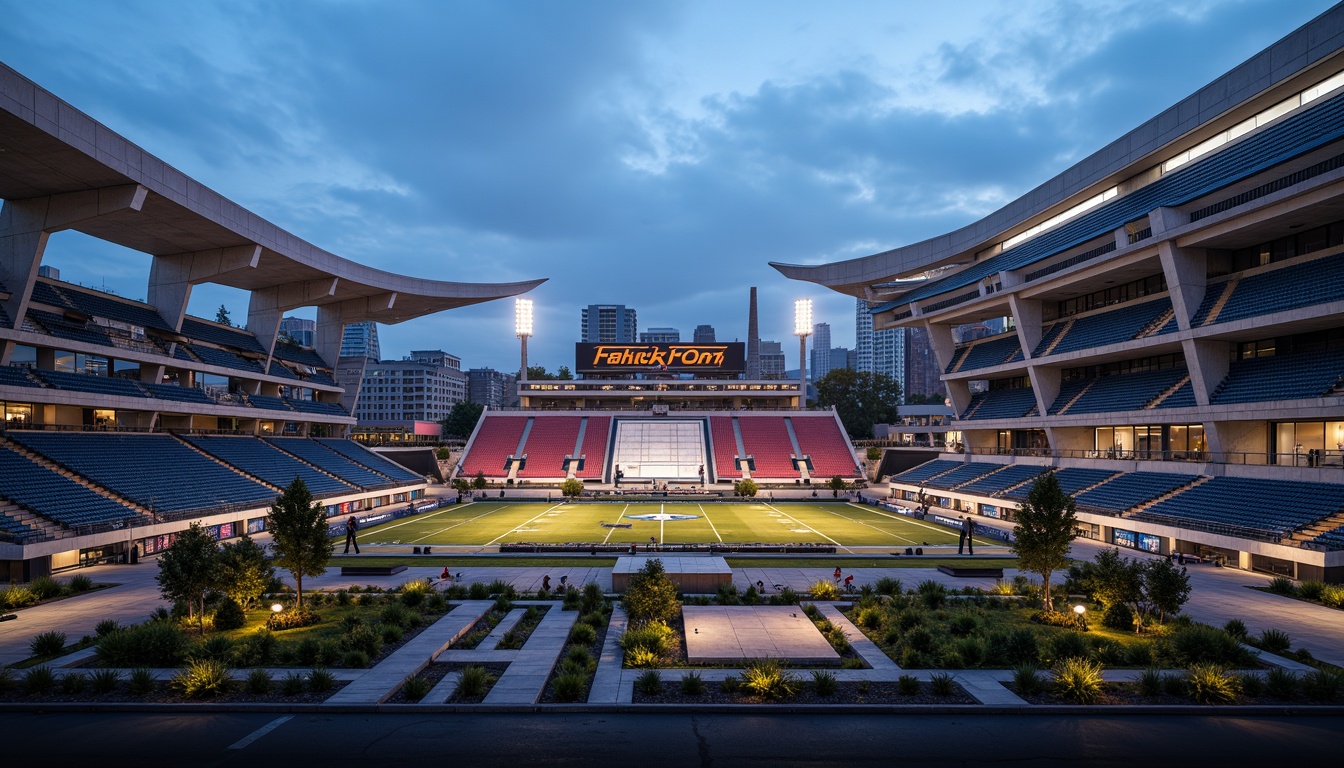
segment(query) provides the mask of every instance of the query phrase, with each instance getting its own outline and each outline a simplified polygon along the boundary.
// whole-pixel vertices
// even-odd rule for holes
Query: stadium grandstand
[[[62,568],[162,551],[177,531],[197,521],[219,540],[265,529],[266,510],[281,490],[299,476],[333,516],[411,502],[425,493],[427,479],[347,439],[366,360],[338,357],[344,326],[356,322],[398,323],[441,311],[523,293],[541,283],[473,284],[428,280],[379,271],[324,251],[213,192],[5,66],[0,67],[0,413],[0,581],[26,581]],[[52,233],[75,231],[143,253],[150,271],[144,301],[132,300],[59,280],[59,240],[48,248]],[[186,314],[193,286],[210,282],[242,290],[249,295],[245,329]],[[315,306],[316,330],[312,348],[291,344],[278,333],[283,313]]]
[[[871,256],[815,266],[773,264],[782,274],[870,301],[876,328],[915,327],[928,333],[958,418],[964,448],[892,477],[891,495],[912,502],[923,490],[937,507],[1007,519],[1036,478],[1053,471],[1080,507],[1081,535],[1158,554],[1196,554],[1232,567],[1331,582],[1344,582],[1344,13],[1338,5],[1187,98],[999,210],[961,229]],[[1004,334],[959,343],[959,327],[1007,317]]]

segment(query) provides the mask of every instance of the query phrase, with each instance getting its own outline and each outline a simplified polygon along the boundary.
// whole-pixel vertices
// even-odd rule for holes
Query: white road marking
[[[228,749],[235,750],[240,750],[250,745],[258,739],[274,730],[286,722],[292,719],[293,715],[287,715],[278,718],[263,726],[242,739],[229,746]]]

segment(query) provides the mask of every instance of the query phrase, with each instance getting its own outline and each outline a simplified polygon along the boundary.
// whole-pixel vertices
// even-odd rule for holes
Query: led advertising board
[[[621,374],[658,373],[720,375],[739,374],[745,371],[745,342],[740,342],[688,343],[638,343],[620,344],[576,343],[576,371],[585,374]]]

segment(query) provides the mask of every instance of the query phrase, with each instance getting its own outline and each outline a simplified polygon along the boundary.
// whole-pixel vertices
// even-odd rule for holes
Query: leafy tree
[[[817,404],[824,408],[834,407],[850,436],[857,439],[871,438],[874,424],[895,422],[898,415],[897,405],[900,401],[900,382],[882,373],[859,372],[844,368],[832,370],[814,383],[817,393]]]
[[[471,490],[471,482],[462,477],[456,477],[452,483],[452,487],[460,494],[464,494]]]
[[[1143,566],[1143,608],[1140,615],[1145,615],[1155,610],[1158,614],[1159,623],[1163,623],[1167,614],[1177,614],[1188,600],[1191,589],[1188,574],[1169,560],[1160,558],[1146,562]]]
[[[1141,571],[1134,562],[1122,557],[1116,548],[1108,548],[1097,554],[1093,562],[1084,564],[1081,569],[1082,577],[1080,581],[1083,589],[1105,608],[1120,604],[1133,605],[1139,601],[1143,588],[1143,580]]]
[[[1062,491],[1053,472],[1043,476],[1034,483],[1025,501],[1019,505],[1011,549],[1018,558],[1020,569],[1041,575],[1043,607],[1046,611],[1053,610],[1050,579],[1053,572],[1068,567],[1070,545],[1076,534],[1077,519],[1074,499]]]
[[[315,502],[302,479],[297,476],[271,506],[269,527],[272,533],[275,564],[291,573],[295,578],[297,594],[296,609],[302,611],[302,580],[304,576],[318,576],[323,574],[334,549],[334,542],[330,536],[325,513],[321,503]]]
[[[226,305],[221,304],[217,311],[215,322],[228,326],[233,326],[230,317],[230,313],[225,306]]]
[[[640,571],[631,575],[628,586],[622,598],[622,603],[628,615],[631,627],[635,627],[656,620],[670,622],[675,618],[680,608],[680,603],[677,598],[677,588],[667,575],[660,559],[654,558],[648,560]]]
[[[836,475],[831,478],[827,483],[827,487],[833,491],[833,497],[838,497],[839,492],[848,488],[848,484],[843,477]]]
[[[444,436],[465,439],[470,437],[484,410],[484,405],[464,400],[454,404],[448,416],[440,421]]]
[[[246,535],[236,541],[225,544],[220,548],[220,570],[219,589],[241,607],[252,607],[270,587],[275,579],[275,571],[262,547]]]
[[[573,374],[568,366],[561,366],[557,369],[556,379],[561,380],[573,380]]]
[[[734,493],[743,497],[755,497],[759,490],[758,484],[754,480],[748,479],[744,479],[739,481],[734,482]]]
[[[488,483],[484,475],[483,471],[479,471],[471,483],[473,488],[477,490],[482,490],[486,488]]]
[[[198,619],[202,630],[204,626],[205,603],[209,594],[218,586],[220,575],[220,559],[217,544],[205,531],[199,523],[192,522],[186,530],[181,531],[159,560],[159,573],[155,576],[164,599],[186,603],[189,617]]]
[[[562,482],[560,489],[563,496],[567,498],[576,498],[582,495],[584,489],[582,481],[575,478],[568,478]]]

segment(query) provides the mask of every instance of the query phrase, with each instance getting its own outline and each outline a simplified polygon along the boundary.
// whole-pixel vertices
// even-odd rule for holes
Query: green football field
[[[367,528],[360,532],[360,543],[485,546],[512,543],[650,543],[650,538],[661,544],[757,543],[768,544],[808,543],[833,544],[842,547],[956,545],[958,534],[950,529],[869,507],[846,503],[725,503],[699,504],[694,502],[654,503],[518,503],[478,502],[444,509]],[[977,537],[976,544],[1002,543]]]

